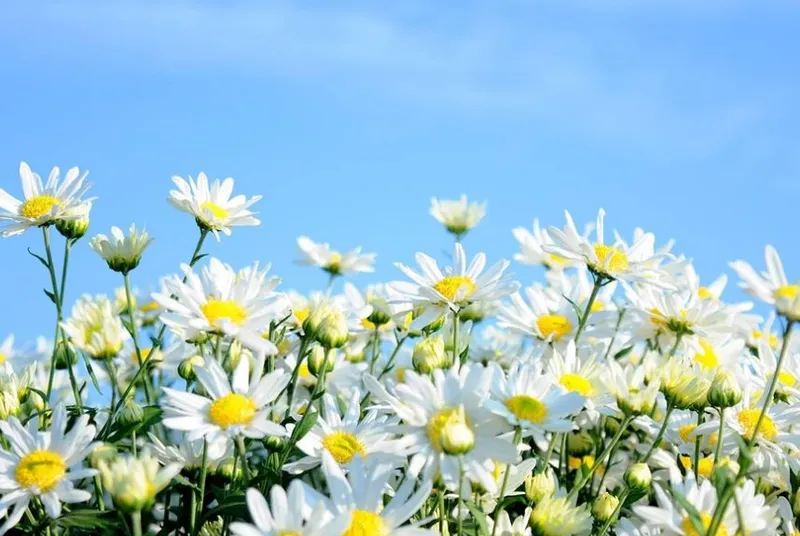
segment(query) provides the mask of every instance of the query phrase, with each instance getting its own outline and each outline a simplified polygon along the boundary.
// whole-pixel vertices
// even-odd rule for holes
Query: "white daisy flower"
[[[407,476],[399,487],[393,491],[391,499],[384,505],[384,492],[391,490],[390,483],[394,468],[392,464],[375,461],[367,463],[359,456],[354,459],[347,476],[330,454],[326,450],[322,458],[322,465],[330,493],[332,505],[339,517],[348,520],[347,528],[342,534],[347,535],[418,536],[435,533],[405,524],[424,504],[432,490],[432,481],[426,480],[418,486],[415,478]]]
[[[477,365],[454,366],[449,371],[435,370],[430,378],[406,370],[403,383],[394,384],[391,393],[371,376],[364,376],[365,384],[378,404],[386,406],[403,421],[397,430],[403,435],[398,442],[411,457],[409,471],[413,474],[422,474],[425,479],[431,478],[438,472],[449,490],[458,490],[460,457],[463,461],[465,480],[478,483],[490,492],[496,491],[496,483],[491,472],[484,466],[487,459],[503,463],[516,463],[518,456],[517,450],[511,441],[498,437],[511,429],[506,422],[488,410],[487,403],[491,382],[491,371]],[[454,446],[455,439],[468,441]]]
[[[255,352],[275,354],[278,348],[261,336],[272,320],[283,318],[288,311],[288,302],[283,294],[273,291],[281,281],[276,277],[267,277],[269,266],[261,272],[255,263],[251,270],[236,273],[232,268],[213,257],[197,276],[188,265],[181,265],[186,281],[176,274],[164,281],[164,291],[151,295],[167,310],[159,319],[184,340],[201,340],[208,334],[225,334],[237,338]]]
[[[260,222],[249,209],[255,203],[261,199],[260,195],[254,196],[248,199],[243,195],[231,196],[233,192],[234,180],[230,177],[223,180],[215,179],[209,188],[207,176],[202,172],[198,174],[196,183],[190,176],[188,182],[179,176],[171,178],[179,190],[171,190],[169,194],[169,202],[178,209],[194,216],[199,227],[204,230],[212,232],[219,241],[219,231],[230,236],[232,227],[241,226],[258,226]]]
[[[641,366],[623,366],[617,361],[612,359],[607,362],[606,376],[602,379],[607,389],[616,399],[618,408],[627,414],[638,415],[649,414],[655,405],[660,385],[656,378],[646,383],[645,378],[646,369]]]
[[[506,419],[513,426],[520,426],[528,436],[533,432],[565,432],[573,430],[577,426],[568,418],[583,409],[585,399],[577,392],[568,392],[556,387],[557,383],[549,373],[543,373],[537,364],[514,363],[507,373],[495,365],[492,398],[485,402],[487,408]]]
[[[729,264],[740,277],[739,287],[749,294],[761,300],[766,303],[774,305],[779,313],[792,320],[800,320],[800,282],[790,283],[784,271],[780,257],[773,246],[767,245],[765,249],[765,259],[767,270],[758,274],[750,264],[744,261],[735,261]]]
[[[563,352],[554,350],[546,361],[546,369],[556,383],[567,391],[579,394],[585,401],[585,407],[595,421],[596,408],[608,406],[611,401],[601,377],[605,372],[603,365],[598,359],[597,353],[581,348],[580,357],[573,340],[566,345]]]
[[[130,335],[123,325],[119,316],[114,312],[112,303],[105,295],[94,296],[84,295],[77,300],[72,309],[71,316],[62,322],[61,326],[74,347],[95,359],[109,359],[119,354]]]
[[[487,516],[487,523],[490,534],[495,534],[495,536],[532,536],[531,528],[528,526],[531,513],[531,508],[526,508],[522,516],[516,517],[512,523],[510,518],[508,512],[504,511],[500,513],[496,529],[495,522],[491,517]]]
[[[546,289],[540,285],[534,285],[524,290],[527,301],[519,293],[511,294],[509,303],[503,303],[499,308],[497,318],[498,326],[527,335],[533,336],[542,341],[563,345],[574,337],[579,326],[579,322],[574,308],[567,299],[550,289]]]
[[[568,259],[549,252],[544,249],[554,245],[552,239],[546,230],[541,228],[538,219],[534,219],[533,224],[532,232],[523,227],[514,228],[512,232],[514,236],[520,245],[520,252],[514,255],[515,260],[524,264],[541,265],[553,271],[559,271],[577,264],[574,260]]]
[[[101,234],[94,236],[90,241],[90,245],[107,263],[112,270],[123,273],[127,273],[137,267],[144,251],[153,240],[144,229],[137,231],[135,224],[131,224],[128,234],[124,234],[119,227],[111,227],[111,237]]]
[[[405,304],[408,312],[415,306],[423,306],[426,310],[412,322],[412,326],[419,328],[423,327],[450,311],[458,312],[472,303],[488,301],[492,302],[517,290],[519,285],[504,273],[509,265],[509,261],[499,261],[485,272],[486,258],[483,253],[477,254],[467,268],[464,250],[460,242],[454,245],[453,266],[441,271],[435,260],[422,253],[417,253],[415,258],[421,269],[421,275],[400,262],[394,264],[414,282],[396,281],[388,285],[393,295],[390,301]]]
[[[535,533],[541,536],[578,536],[588,535],[592,527],[592,517],[586,504],[576,505],[566,497],[550,496],[537,503],[531,513],[530,523]]]
[[[65,405],[59,404],[53,410],[50,430],[39,431],[39,417],[34,417],[25,428],[15,417],[0,423],[0,430],[10,445],[10,451],[0,449],[0,518],[4,513],[8,516],[0,531],[1,535],[18,523],[34,496],[40,500],[50,518],[60,517],[63,502],[68,503],[84,502],[91,498],[91,493],[75,488],[74,482],[95,475],[97,471],[83,467],[84,458],[98,445],[92,442],[95,436],[95,427],[88,424],[90,418],[86,415],[80,416],[70,430],[66,433],[67,417]]]
[[[249,359],[242,358],[236,368],[230,382],[221,365],[214,358],[206,358],[204,367],[195,367],[196,379],[209,395],[205,396],[164,387],[164,425],[169,428],[187,432],[187,439],[192,440],[204,437],[212,443],[218,436],[233,438],[239,434],[251,438],[262,438],[266,436],[286,436],[286,430],[269,419],[270,409],[268,405],[276,399],[291,378],[281,370],[261,376],[261,372],[257,366],[251,378]]]
[[[109,461],[103,459],[98,463],[104,488],[112,497],[116,506],[126,512],[137,512],[151,507],[157,494],[166,487],[181,470],[181,465],[177,463],[172,463],[162,468],[159,463],[158,459],[150,455],[147,448],[137,456],[131,455],[118,456]]]
[[[467,196],[463,195],[457,200],[440,200],[436,198],[431,199],[430,215],[439,222],[444,225],[449,232],[460,238],[477,225],[482,220],[485,215],[486,209],[486,203],[468,203]]]
[[[247,490],[246,497],[248,507],[253,523],[235,522],[231,523],[230,529],[233,536],[340,536],[350,520],[342,516],[335,517],[326,500],[322,500],[318,493],[299,480],[293,480],[288,487],[288,492],[276,485],[270,490],[270,505],[258,490],[251,488]]]
[[[203,452],[205,439],[196,439],[192,441],[187,440],[183,437],[172,444],[165,443],[153,434],[149,432],[150,447],[154,455],[162,465],[168,466],[174,463],[186,469],[201,469],[203,461]],[[234,456],[233,443],[221,437],[217,437],[214,441],[207,442],[205,458],[207,469],[215,470],[219,463]]]
[[[343,254],[331,249],[328,243],[316,243],[306,236],[301,236],[296,240],[301,257],[297,262],[304,265],[318,266],[333,276],[344,275],[362,272],[373,272],[376,253],[362,254],[360,247]]]
[[[617,279],[651,284],[669,288],[671,284],[663,280],[663,274],[656,267],[659,257],[654,252],[654,234],[644,233],[630,246],[618,237],[613,245],[606,244],[604,240],[604,221],[605,211],[601,208],[597,216],[596,242],[592,243],[588,238],[579,234],[569,212],[565,212],[567,223],[563,230],[555,227],[549,227],[548,231],[553,241],[553,246],[545,246],[546,251],[571,260],[585,264],[595,274],[606,279]]]
[[[19,171],[25,200],[21,201],[7,193],[4,189],[0,188],[0,236],[7,237],[20,234],[32,227],[44,226],[62,219],[78,219],[85,211],[78,206],[89,204],[90,200],[81,199],[91,185],[83,184],[88,172],[81,173],[77,167],[70,168],[59,186],[59,167],[53,167],[48,178],[47,183],[43,184],[41,177],[30,169],[27,163],[21,162]]]
[[[341,414],[335,398],[327,394],[323,397],[323,414],[319,416],[315,425],[295,446],[306,455],[296,461],[287,465],[284,469],[290,473],[301,473],[320,465],[323,451],[327,451],[339,465],[348,466],[356,456],[369,457],[382,456],[397,457],[396,448],[387,429],[387,417],[378,415],[377,411],[368,411],[364,417],[360,419],[360,403],[361,393],[356,391],[350,398],[345,415]]]

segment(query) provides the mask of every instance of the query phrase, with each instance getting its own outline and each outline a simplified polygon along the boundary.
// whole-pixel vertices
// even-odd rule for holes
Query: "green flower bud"
[[[88,460],[91,467],[97,469],[100,467],[102,462],[108,463],[114,460],[118,455],[117,451],[113,445],[108,443],[102,443],[93,450],[88,456]]]
[[[652,474],[649,466],[645,463],[635,463],[626,470],[624,477],[626,483],[631,490],[639,492],[646,492],[650,488],[652,480]]]
[[[129,426],[137,424],[143,421],[144,417],[143,407],[131,398],[129,398],[122,407],[117,420],[124,426]]]
[[[55,366],[57,370],[64,370],[77,363],[77,355],[73,349],[62,341],[61,340],[56,344],[55,353]]]
[[[202,367],[204,363],[203,358],[199,355],[196,354],[182,360],[178,366],[177,370],[180,377],[187,381],[194,381],[196,378],[195,367]]]
[[[430,374],[433,370],[445,368],[449,367],[449,358],[445,350],[445,340],[440,336],[431,336],[422,340],[415,345],[412,354],[412,361],[415,371],[421,374]]]
[[[440,437],[440,444],[443,451],[447,454],[456,456],[468,453],[473,449],[475,442],[475,436],[466,419],[462,406],[457,413],[447,420],[441,428]]]
[[[555,493],[557,484],[553,471],[549,467],[540,473],[530,475],[526,477],[524,487],[526,496],[531,503],[537,503],[548,497],[552,496]]]
[[[734,406],[740,402],[742,397],[742,390],[736,378],[731,372],[724,371],[720,371],[715,375],[708,392],[708,401],[711,406],[717,408],[728,408]]]
[[[59,219],[55,221],[55,226],[58,232],[67,239],[72,239],[76,240],[82,238],[87,232],[89,225],[89,212],[92,204],[86,203],[76,206],[68,211],[69,219]]]
[[[220,462],[217,467],[216,472],[219,476],[232,483],[241,482],[243,479],[243,470],[240,463],[237,463],[234,457],[229,457]]]
[[[567,437],[567,446],[569,454],[576,457],[582,457],[593,452],[594,448],[594,443],[590,433],[584,430],[584,431],[569,433]]]
[[[319,345],[314,345],[308,357],[308,364],[309,372],[316,377],[319,377],[324,365],[327,373],[331,372],[334,368],[335,354],[335,350],[327,350]]]
[[[607,492],[604,492],[599,495],[592,505],[591,513],[597,521],[604,523],[610,519],[615,513],[620,501],[617,497]]]

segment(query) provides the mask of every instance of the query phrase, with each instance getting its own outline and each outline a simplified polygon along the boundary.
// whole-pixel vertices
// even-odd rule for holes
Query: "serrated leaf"
[[[32,256],[38,260],[49,270],[49,264],[44,258],[37,254],[33,253],[31,249],[27,247],[27,252]]]
[[[56,521],[57,525],[63,528],[86,529],[102,530],[105,534],[119,528],[119,522],[115,512],[100,512],[90,509],[80,509],[65,513]]]
[[[488,525],[486,519],[486,514],[472,501],[466,501],[465,504],[473,516],[474,520],[476,524],[477,534],[489,536],[489,532]]]

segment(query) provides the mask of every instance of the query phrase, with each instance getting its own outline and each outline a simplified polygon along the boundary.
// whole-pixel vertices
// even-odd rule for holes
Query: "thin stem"
[[[609,356],[615,342],[623,319],[626,313],[626,309],[621,309],[618,314],[617,322],[616,323],[614,332],[604,355],[604,361],[608,359]]]
[[[292,372],[290,380],[285,388],[287,392],[287,409],[283,419],[287,419],[291,413],[292,404],[295,392],[295,388],[299,376],[299,372],[303,362],[309,342],[309,337],[304,336],[301,340],[298,352],[296,364]]]
[[[374,331],[373,338],[372,355],[369,367],[369,371],[370,375],[374,374],[375,365],[380,354],[380,335],[377,325]]]
[[[206,483],[207,467],[207,446],[208,448],[207,440],[204,439],[203,449],[202,453],[201,464],[200,480],[199,503],[199,511],[202,511],[204,505],[205,487]]]
[[[378,377],[379,380],[383,378],[385,374],[389,372],[393,368],[396,357],[408,336],[407,335],[398,339],[396,346],[389,358],[389,359],[381,372]]]
[[[142,531],[141,514],[140,510],[132,513],[131,514],[133,530],[133,536],[142,536]]]
[[[605,280],[604,276],[594,275],[594,284],[590,295],[585,307],[585,309],[580,319],[578,328],[574,340],[576,344],[577,344],[587,324],[588,319],[592,311],[591,310],[600,289],[604,284]]]
[[[717,445],[715,450],[714,461],[714,468],[718,464],[722,451],[723,436],[724,432],[725,424],[724,418],[725,408],[719,408],[719,415],[720,423],[717,438]]]
[[[438,495],[438,503],[439,525],[439,533],[444,535],[444,528],[446,523],[445,520],[445,511],[444,490],[441,490]]]
[[[697,435],[695,439],[694,459],[694,463],[693,465],[694,469],[695,479],[698,479],[699,475],[699,468],[701,444],[701,436]],[[698,413],[697,424],[698,428],[703,422],[703,411],[699,409]]]
[[[642,463],[646,463],[658,447],[662,440],[666,430],[669,424],[669,419],[674,409],[674,405],[672,403],[668,403],[663,423],[662,424],[657,435],[654,440],[650,448],[644,457],[641,461]]]
[[[110,427],[116,415],[132,390],[142,373],[146,368],[150,361],[154,357],[155,352],[151,351],[145,360],[143,366],[139,368],[135,375],[122,394],[116,405],[113,409],[106,423],[98,436],[101,440],[110,431]]]
[[[130,329],[138,363],[141,371],[144,367],[144,361],[142,357],[138,336],[138,330],[136,324],[135,311],[130,284],[130,279],[127,271],[123,274],[130,324]],[[152,405],[152,399],[149,388],[149,375],[142,380],[146,400],[148,405]],[[149,353],[153,354],[156,350],[152,347]]]
[[[497,512],[495,516],[494,525],[492,531],[491,536],[495,536],[499,522],[500,516],[505,509],[505,507],[502,501],[505,497],[505,493],[511,471],[511,464],[506,464],[505,473],[497,500],[498,506]],[[516,447],[521,439],[522,429],[518,424],[515,428],[513,443]]]
[[[584,475],[576,484],[568,494],[568,499],[574,498],[578,493],[592,477],[604,460],[613,449],[616,444],[621,438],[627,428],[634,418],[628,415],[622,422],[619,429],[605,449],[601,454],[599,458],[597,458],[587,474]]]
[[[463,517],[462,513],[463,501],[463,494],[462,490],[463,486],[464,472],[463,457],[459,455],[458,460],[459,469],[458,492],[457,519],[457,536],[463,536]]]
[[[245,484],[249,483],[251,477],[246,455],[246,449],[244,443],[244,437],[240,434],[236,436],[236,443],[238,452],[240,456],[245,478]]]
[[[105,512],[105,507],[104,494],[101,480],[99,475],[94,475],[94,486],[98,505],[100,512]]]
[[[452,351],[453,355],[452,363],[454,364],[458,362],[458,344],[459,318],[457,312],[453,311],[453,330],[452,343],[453,347]],[[465,363],[466,359],[461,362],[462,366]]]

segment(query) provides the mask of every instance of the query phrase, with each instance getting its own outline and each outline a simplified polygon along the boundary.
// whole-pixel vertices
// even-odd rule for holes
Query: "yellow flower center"
[[[247,312],[243,307],[233,300],[225,300],[209,299],[206,303],[201,306],[201,310],[205,316],[209,324],[213,327],[218,327],[218,323],[222,320],[228,320],[234,324],[239,325],[243,324],[247,317]]]
[[[555,314],[547,314],[539,317],[536,321],[537,327],[543,339],[549,339],[552,335],[552,340],[558,341],[572,330],[572,324],[568,318],[564,316]]]
[[[338,274],[341,269],[341,265],[342,257],[340,253],[336,252],[332,252],[329,259],[328,264],[323,268],[333,274]]]
[[[361,510],[355,510],[352,515],[351,523],[347,529],[343,532],[341,536],[388,536],[389,530],[382,518],[377,514],[372,512]]]
[[[404,367],[397,367],[395,370],[395,377],[398,382],[403,383],[405,379],[406,368]]]
[[[357,453],[363,457],[366,456],[366,451],[364,446],[358,438],[353,434],[348,432],[338,431],[324,437],[322,444],[339,464],[345,464],[349,463]]]
[[[712,520],[712,516],[704,512],[700,512],[700,523],[703,529],[703,533],[698,532],[692,522],[691,517],[687,515],[682,521],[681,526],[685,535],[686,536],[701,536],[705,535],[710,527]],[[710,536],[728,536],[727,528],[722,522],[714,535],[707,535]]]
[[[543,402],[529,395],[517,395],[505,400],[505,407],[520,420],[526,420],[535,424],[541,424],[546,418],[548,414],[547,407]]]
[[[698,462],[698,473],[705,478],[709,478],[714,467],[714,461],[713,457],[710,456],[701,458]],[[680,456],[680,462],[685,469],[690,470],[693,468],[693,462],[691,457],[687,456]]]
[[[548,254],[548,259],[549,263],[545,263],[545,265],[549,264],[562,265],[566,264],[569,260],[561,256],[554,254]]]
[[[47,195],[39,195],[31,198],[27,200],[20,206],[19,211],[20,216],[31,219],[37,219],[51,213],[53,207],[61,204],[60,200],[53,196]]]
[[[696,429],[696,425],[692,424],[688,424],[679,427],[678,432],[679,435],[682,440],[687,443],[695,439],[689,437],[692,432]]]
[[[719,363],[717,355],[711,343],[706,340],[701,340],[700,345],[702,349],[702,353],[697,351],[693,359],[704,368],[716,368]]]
[[[151,301],[142,305],[140,309],[143,312],[153,312],[159,309],[160,307],[159,303],[155,301]]]
[[[208,413],[210,421],[221,428],[226,429],[231,426],[249,424],[255,415],[256,411],[256,407],[253,401],[249,398],[243,395],[236,393],[230,393],[215,400],[209,408]]]
[[[441,410],[434,415],[429,421],[426,427],[426,431],[428,436],[429,441],[434,450],[438,452],[443,452],[441,441],[442,432],[449,426],[464,423],[471,428],[471,424],[468,419],[459,408],[449,407]]]
[[[756,426],[761,410],[756,408],[742,410],[738,413],[737,418],[744,431],[744,435],[748,440],[754,436]],[[765,414],[759,427],[758,433],[768,441],[774,441],[778,433],[778,428],[770,417]]]
[[[559,382],[568,392],[576,392],[583,396],[589,396],[593,390],[591,382],[581,375],[573,373],[566,373],[561,376]]]
[[[215,219],[225,219],[229,217],[229,211],[222,207],[212,202],[208,201],[201,204],[201,208],[203,211],[207,211],[211,213]]]
[[[443,278],[432,287],[449,301],[454,301],[461,290],[464,289],[459,297],[461,299],[465,299],[475,291],[476,285],[469,277],[461,275],[453,275]]]
[[[780,382],[788,387],[792,387],[796,384],[796,379],[790,372],[786,371],[781,371],[778,376]],[[2,363],[2,359],[0,359],[0,363]]]
[[[768,337],[768,343],[771,348],[776,348],[778,344],[778,338],[776,334],[770,333]],[[756,330],[752,331],[752,338],[758,341],[764,336],[763,332]]]
[[[62,456],[55,452],[44,450],[37,450],[31,452],[23,457],[18,464],[15,471],[15,480],[23,487],[29,489],[37,489],[43,492],[47,492],[54,488],[65,475],[67,466]]]
[[[594,245],[594,251],[598,261],[593,268],[598,271],[603,273],[614,274],[627,270],[629,266],[628,256],[618,248],[598,243]]]
[[[7,360],[7,355],[2,352],[0,352],[0,364],[4,364]]]
[[[310,308],[304,308],[300,309],[293,310],[294,315],[297,319],[298,323],[302,325],[308,317],[310,313]]]
[[[140,351],[142,363],[144,363],[148,358],[153,350],[152,346],[151,348],[141,348]],[[130,357],[131,363],[135,366],[139,367],[139,362],[137,353],[134,349],[131,353]],[[156,348],[156,355],[154,355],[152,361],[160,360],[159,352]]]
[[[605,306],[603,302],[599,300],[596,299],[592,304],[590,311],[590,312],[595,313],[600,312],[605,310]]]
[[[376,329],[376,325],[372,322],[366,318],[360,320],[361,325],[362,325],[365,329],[374,331]]]
[[[709,288],[705,287],[702,287],[698,288],[698,297],[704,300],[715,300],[716,298]]]
[[[781,286],[775,289],[774,293],[774,297],[777,299],[792,300],[796,299],[800,290],[800,285],[794,284],[796,285],[787,285]]]
[[[585,455],[587,456],[580,457],[568,456],[568,465],[570,469],[575,470],[579,469],[582,465],[590,469],[595,466],[595,457],[591,455]],[[597,470],[600,475],[604,474],[605,468],[604,464],[600,464]]]
[[[279,530],[277,534],[277,536],[302,536],[302,533],[297,531],[285,530]]]

